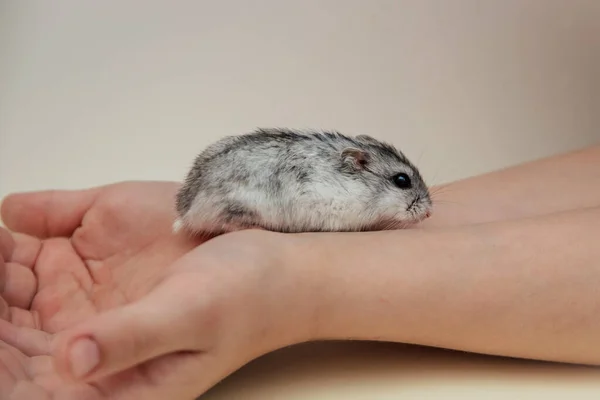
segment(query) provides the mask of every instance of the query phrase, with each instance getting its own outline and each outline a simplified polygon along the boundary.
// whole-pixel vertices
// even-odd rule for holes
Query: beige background
[[[590,144],[600,140],[600,1],[594,0],[370,0],[308,0],[160,1],[0,0],[0,197],[12,191],[51,188],[78,188],[128,179],[181,179],[195,154],[208,143],[224,135],[247,131],[259,126],[337,129],[347,133],[368,133],[394,142],[419,164],[428,182],[436,184]],[[598,370],[535,364],[386,345],[334,345],[299,347],[271,355],[244,369],[207,395],[208,399],[285,399],[510,398],[597,398],[600,388]]]

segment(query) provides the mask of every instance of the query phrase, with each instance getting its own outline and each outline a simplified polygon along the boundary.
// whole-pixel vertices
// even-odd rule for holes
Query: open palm
[[[0,335],[5,343],[0,342],[0,398],[35,396],[43,398],[61,390],[62,385],[48,356],[51,336],[98,313],[136,300],[148,293],[163,276],[166,267],[201,242],[171,235],[172,207],[176,184],[166,182],[128,182],[83,191],[61,192],[52,191],[12,196],[5,199],[2,208],[3,222],[15,233],[12,239],[3,231],[1,246],[5,261],[6,281],[3,296],[10,307],[0,307],[6,321],[0,319]],[[66,387],[65,398],[90,399],[105,398],[106,390],[100,385],[83,385]],[[119,379],[142,380],[149,378],[134,371],[128,376],[115,376],[106,385],[119,386]]]

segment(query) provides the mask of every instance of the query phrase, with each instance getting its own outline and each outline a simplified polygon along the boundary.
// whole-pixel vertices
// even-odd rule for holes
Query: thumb
[[[83,217],[103,189],[102,187],[81,190],[50,190],[26,193],[11,194],[2,201],[0,212],[0,216],[6,227],[15,232],[23,233],[40,238],[59,236],[70,236],[82,221]]]
[[[164,282],[149,294],[136,302],[107,311],[73,328],[58,334],[53,345],[53,356],[57,372],[66,379],[83,380],[93,380],[120,372],[157,357],[179,351],[194,351],[198,345],[199,327],[194,305],[198,301],[190,298],[190,290],[186,291],[181,281],[172,280]],[[198,299],[197,291],[191,293]]]

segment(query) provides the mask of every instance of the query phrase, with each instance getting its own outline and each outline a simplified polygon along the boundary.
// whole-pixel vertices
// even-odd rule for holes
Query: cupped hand
[[[12,248],[6,270],[6,285],[2,295],[10,305],[8,319],[17,325],[32,328],[40,328],[49,333],[58,332],[89,316],[138,298],[147,292],[167,265],[200,243],[185,237],[172,235],[173,200],[177,185],[169,182],[126,182],[79,191],[49,191],[11,195],[2,202],[2,219],[7,227],[13,231]]]
[[[300,303],[284,299],[297,284],[283,273],[278,256],[284,247],[277,234],[249,231],[222,236],[198,247],[201,241],[171,234],[172,200],[177,185],[169,183],[125,183],[82,191],[46,192],[12,196],[5,200],[2,210],[4,223],[16,233],[12,239],[4,233],[4,254],[21,274],[6,277],[7,284],[29,286],[31,295],[8,296],[9,311],[6,316],[9,322],[0,321],[0,375],[0,398],[31,399],[86,399],[183,398],[193,398],[251,359],[272,349],[304,339],[306,330],[277,328],[292,324],[289,314]]]
[[[0,228],[0,235],[3,261],[0,265],[0,286],[2,298],[0,302],[0,317],[27,332],[56,333],[103,311],[125,304],[142,296],[155,284],[165,267],[199,243],[188,239],[171,235],[172,204],[177,185],[169,182],[126,182],[79,191],[46,191],[8,196],[2,203],[2,221],[14,234]],[[15,381],[23,376],[15,364],[15,359],[23,360],[23,356],[5,343],[2,347],[0,360],[11,366],[8,380]],[[33,370],[40,361],[49,368],[48,359],[31,358],[28,362]],[[0,333],[13,334],[8,323],[0,321]],[[0,384],[0,398],[4,398],[10,384]],[[44,354],[41,348],[33,352],[26,350],[25,354]]]

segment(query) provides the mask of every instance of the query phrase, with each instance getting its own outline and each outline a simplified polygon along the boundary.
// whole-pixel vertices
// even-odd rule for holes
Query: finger
[[[195,307],[193,297],[198,298],[197,291],[186,291],[177,281],[163,283],[147,296],[136,302],[123,307],[110,310],[81,324],[73,329],[59,334],[53,347],[57,369],[63,378],[90,381],[125,370],[151,359],[168,353],[186,350],[195,350],[198,338],[201,334],[196,327],[202,324],[193,314]]]
[[[32,382],[22,380],[16,383],[15,387],[10,392],[9,397],[5,397],[9,400],[50,400],[51,398],[49,394],[39,386]]]
[[[11,392],[12,392],[17,380],[16,379],[11,372],[8,366],[1,361],[0,362],[0,399],[7,399]]]
[[[10,260],[12,256],[14,249],[15,244],[13,239],[9,232],[2,228],[0,228],[0,292],[1,294],[5,284],[6,276],[6,262]]]
[[[0,256],[0,295],[3,291],[5,286],[6,278],[6,263],[3,257]]]
[[[33,270],[38,282],[38,290],[50,286],[54,286],[61,276],[67,274],[72,275],[82,287],[87,290],[91,290],[93,282],[84,262],[78,254],[70,240],[66,238],[53,238],[46,239],[44,245],[37,258],[35,266]]]
[[[70,236],[80,224],[84,215],[94,202],[102,187],[82,190],[53,190],[13,194],[6,197],[1,206],[0,214],[5,225],[13,231],[28,234],[40,238],[59,236]]]
[[[15,242],[11,234],[6,229],[0,228],[0,257],[7,261],[11,259],[15,246]]]
[[[50,375],[56,375],[54,365],[52,360],[50,356],[42,356],[40,357],[35,357],[35,359],[30,359],[30,361],[27,365],[27,371],[30,376],[34,377],[38,377]]]
[[[0,320],[0,341],[1,341],[15,348],[27,356],[31,357],[49,354],[50,348],[50,334],[37,329],[22,327],[18,327],[7,321]]]
[[[9,306],[8,313],[8,318],[4,318],[17,327],[38,328],[41,326],[39,321],[39,317],[35,311],[14,307]]]
[[[35,294],[37,285],[35,276],[32,270],[15,263],[10,262],[5,264],[5,280],[4,287],[1,293],[2,296],[9,305],[25,309],[28,309]]]
[[[42,247],[41,241],[37,238],[27,235],[19,233],[13,233],[13,238],[15,242],[15,246],[10,261],[20,264],[31,269],[34,266]]]
[[[17,380],[21,380],[26,378],[24,356],[24,354],[12,346],[5,342],[0,342],[0,363],[7,367],[7,369]]]
[[[5,300],[1,297],[0,298],[0,319],[3,320],[8,320],[10,316],[10,307]]]

